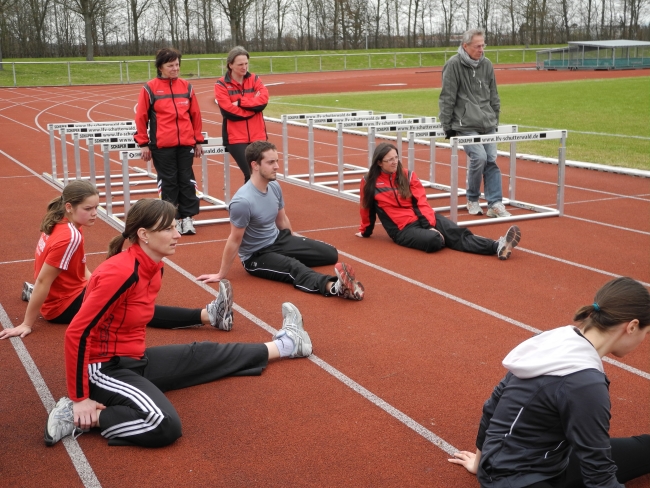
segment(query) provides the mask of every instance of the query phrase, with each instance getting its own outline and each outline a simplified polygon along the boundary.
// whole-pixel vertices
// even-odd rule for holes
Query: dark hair
[[[231,49],[227,57],[226,63],[227,71],[229,72],[231,71],[230,64],[234,63],[237,56],[243,55],[250,59],[250,55],[243,46],[237,46]]]
[[[127,238],[132,244],[138,241],[137,231],[142,228],[155,232],[161,231],[169,227],[175,218],[176,210],[173,204],[167,201],[158,199],[140,199],[130,209],[126,217],[124,232],[111,240],[109,244],[108,254],[107,259],[121,252],[124,243]]]
[[[390,143],[384,143],[379,144],[375,149],[373,154],[371,166],[368,172],[365,176],[365,181],[364,193],[361,197],[361,204],[363,208],[371,208],[374,204],[374,197],[376,186],[376,182],[378,177],[381,172],[381,168],[379,164],[383,159],[391,150],[395,150],[399,157],[399,153],[396,146]],[[396,184],[400,195],[406,199],[411,198],[412,194],[411,195],[408,179],[405,174],[400,160],[398,159],[398,164],[396,174]]]
[[[41,223],[40,230],[46,234],[50,235],[55,225],[61,221],[65,215],[65,207],[66,203],[70,203],[74,209],[87,198],[99,194],[96,188],[89,182],[85,180],[73,180],[63,190],[62,195],[51,200],[47,208],[47,213],[43,218]]]
[[[646,288],[634,279],[627,277],[621,277],[608,282],[596,292],[593,304],[581,307],[574,316],[574,321],[581,322],[581,328],[585,331],[593,327],[603,331],[625,322],[629,322],[635,319],[639,320],[639,327],[644,328],[650,324],[650,294]]]
[[[182,55],[179,51],[173,48],[163,48],[157,51],[156,56],[155,65],[157,70],[158,76],[161,76],[161,71],[160,69],[162,65],[176,60],[178,59],[180,66]]]
[[[252,162],[260,163],[262,161],[264,153],[270,150],[277,150],[276,146],[272,143],[268,141],[255,141],[247,146],[245,150],[245,157],[247,161],[252,173]]]

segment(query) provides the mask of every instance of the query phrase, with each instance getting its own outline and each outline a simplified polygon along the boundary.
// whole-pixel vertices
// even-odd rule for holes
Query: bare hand
[[[140,148],[141,152],[141,159],[146,162],[150,161],[151,159],[151,151],[149,147],[145,146]]]
[[[89,398],[88,398],[80,402],[73,402],[73,407],[74,423],[84,431],[88,431],[92,427],[97,425],[98,419],[97,410],[104,410],[106,407],[102,404],[95,401]]]
[[[363,238],[363,234],[360,232],[359,232],[355,234],[355,236]]]
[[[0,331],[0,340],[9,338],[19,336],[23,338],[30,334],[32,330],[31,327],[24,324],[22,324],[16,327],[4,329]]]
[[[213,283],[218,282],[225,278],[225,276],[223,276],[219,273],[215,274],[204,274],[197,277],[197,281],[200,281],[204,283]]]
[[[476,454],[472,452],[464,451],[454,453],[454,459],[448,459],[449,462],[463,466],[466,470],[472,474],[476,474],[478,469],[476,461]]]
[[[195,158],[199,158],[202,156],[203,152],[203,150],[202,145],[197,143],[195,146],[195,151],[194,156]]]

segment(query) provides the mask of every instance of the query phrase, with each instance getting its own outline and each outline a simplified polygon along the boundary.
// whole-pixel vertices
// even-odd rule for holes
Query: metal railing
[[[154,60],[119,60],[117,61],[74,61],[2,62],[3,69],[0,73],[0,86],[48,86],[98,84],[124,84],[145,82],[156,75]],[[375,52],[258,56],[251,58],[249,70],[257,74],[270,74],[375,69],[443,66],[448,59],[456,53],[456,49],[443,51]],[[216,78],[225,72],[225,56],[212,58],[183,58],[181,76],[186,79]],[[511,64],[528,63],[535,64],[537,49],[511,48],[485,50],[486,56],[495,64],[504,63]],[[6,68],[11,66],[11,72]]]

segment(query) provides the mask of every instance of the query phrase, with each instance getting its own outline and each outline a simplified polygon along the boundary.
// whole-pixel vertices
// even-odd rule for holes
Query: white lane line
[[[541,257],[559,262],[565,264],[601,274],[615,278],[618,278],[624,276],[614,273],[613,273],[596,268],[560,258],[546,254],[538,252],[519,246],[518,245],[517,250],[532,254]],[[644,286],[650,287],[650,283],[648,283],[637,280]]]
[[[424,289],[483,313],[531,332],[538,335],[542,330],[536,328],[466,300],[410,278],[350,254],[339,250],[338,253],[360,263],[416,286]],[[650,380],[650,373],[638,369],[615,360],[604,357],[603,361],[619,367],[627,371],[646,379]]]
[[[13,337],[9,339],[35,388],[38,395],[48,413],[55,407],[55,401],[43,378],[20,337]],[[75,468],[85,487],[90,488],[100,488],[101,485],[77,441],[71,436],[67,436],[62,441],[68,454],[72,461]],[[4,329],[9,329],[14,327],[3,306],[0,303],[0,322]]]
[[[600,225],[626,231],[637,233],[644,235],[650,235],[650,232],[624,227],[593,220],[569,215],[565,213],[563,217],[569,218],[589,223],[594,224]]]
[[[334,377],[403,424],[405,425],[448,454],[452,455],[459,450],[440,437],[423,426],[401,411],[386,402],[343,373],[315,355],[311,355],[308,359]],[[196,282],[196,277],[178,265],[166,258],[164,260],[165,264],[174,269],[189,280],[196,284],[214,296],[218,296],[218,291],[211,287],[201,282]],[[275,334],[279,331],[274,328],[245,309],[233,303],[233,309],[244,316],[255,324],[271,334]]]

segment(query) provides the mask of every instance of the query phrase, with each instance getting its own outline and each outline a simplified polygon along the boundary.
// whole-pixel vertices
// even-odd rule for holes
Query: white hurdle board
[[[532,213],[499,218],[475,220],[462,222],[462,226],[479,225],[495,222],[514,221],[557,216],[562,216],[564,212],[564,202],[566,147],[567,130],[553,130],[549,131],[505,133],[499,133],[484,135],[452,137],[450,141],[452,150],[451,161],[450,219],[457,224],[458,218],[458,152],[459,146],[492,143],[511,143],[509,182],[509,199],[504,199],[504,204],[532,211]],[[558,171],[556,208],[543,206],[516,200],[516,143],[523,141],[534,141],[550,140],[560,140],[560,146],[558,152]]]

